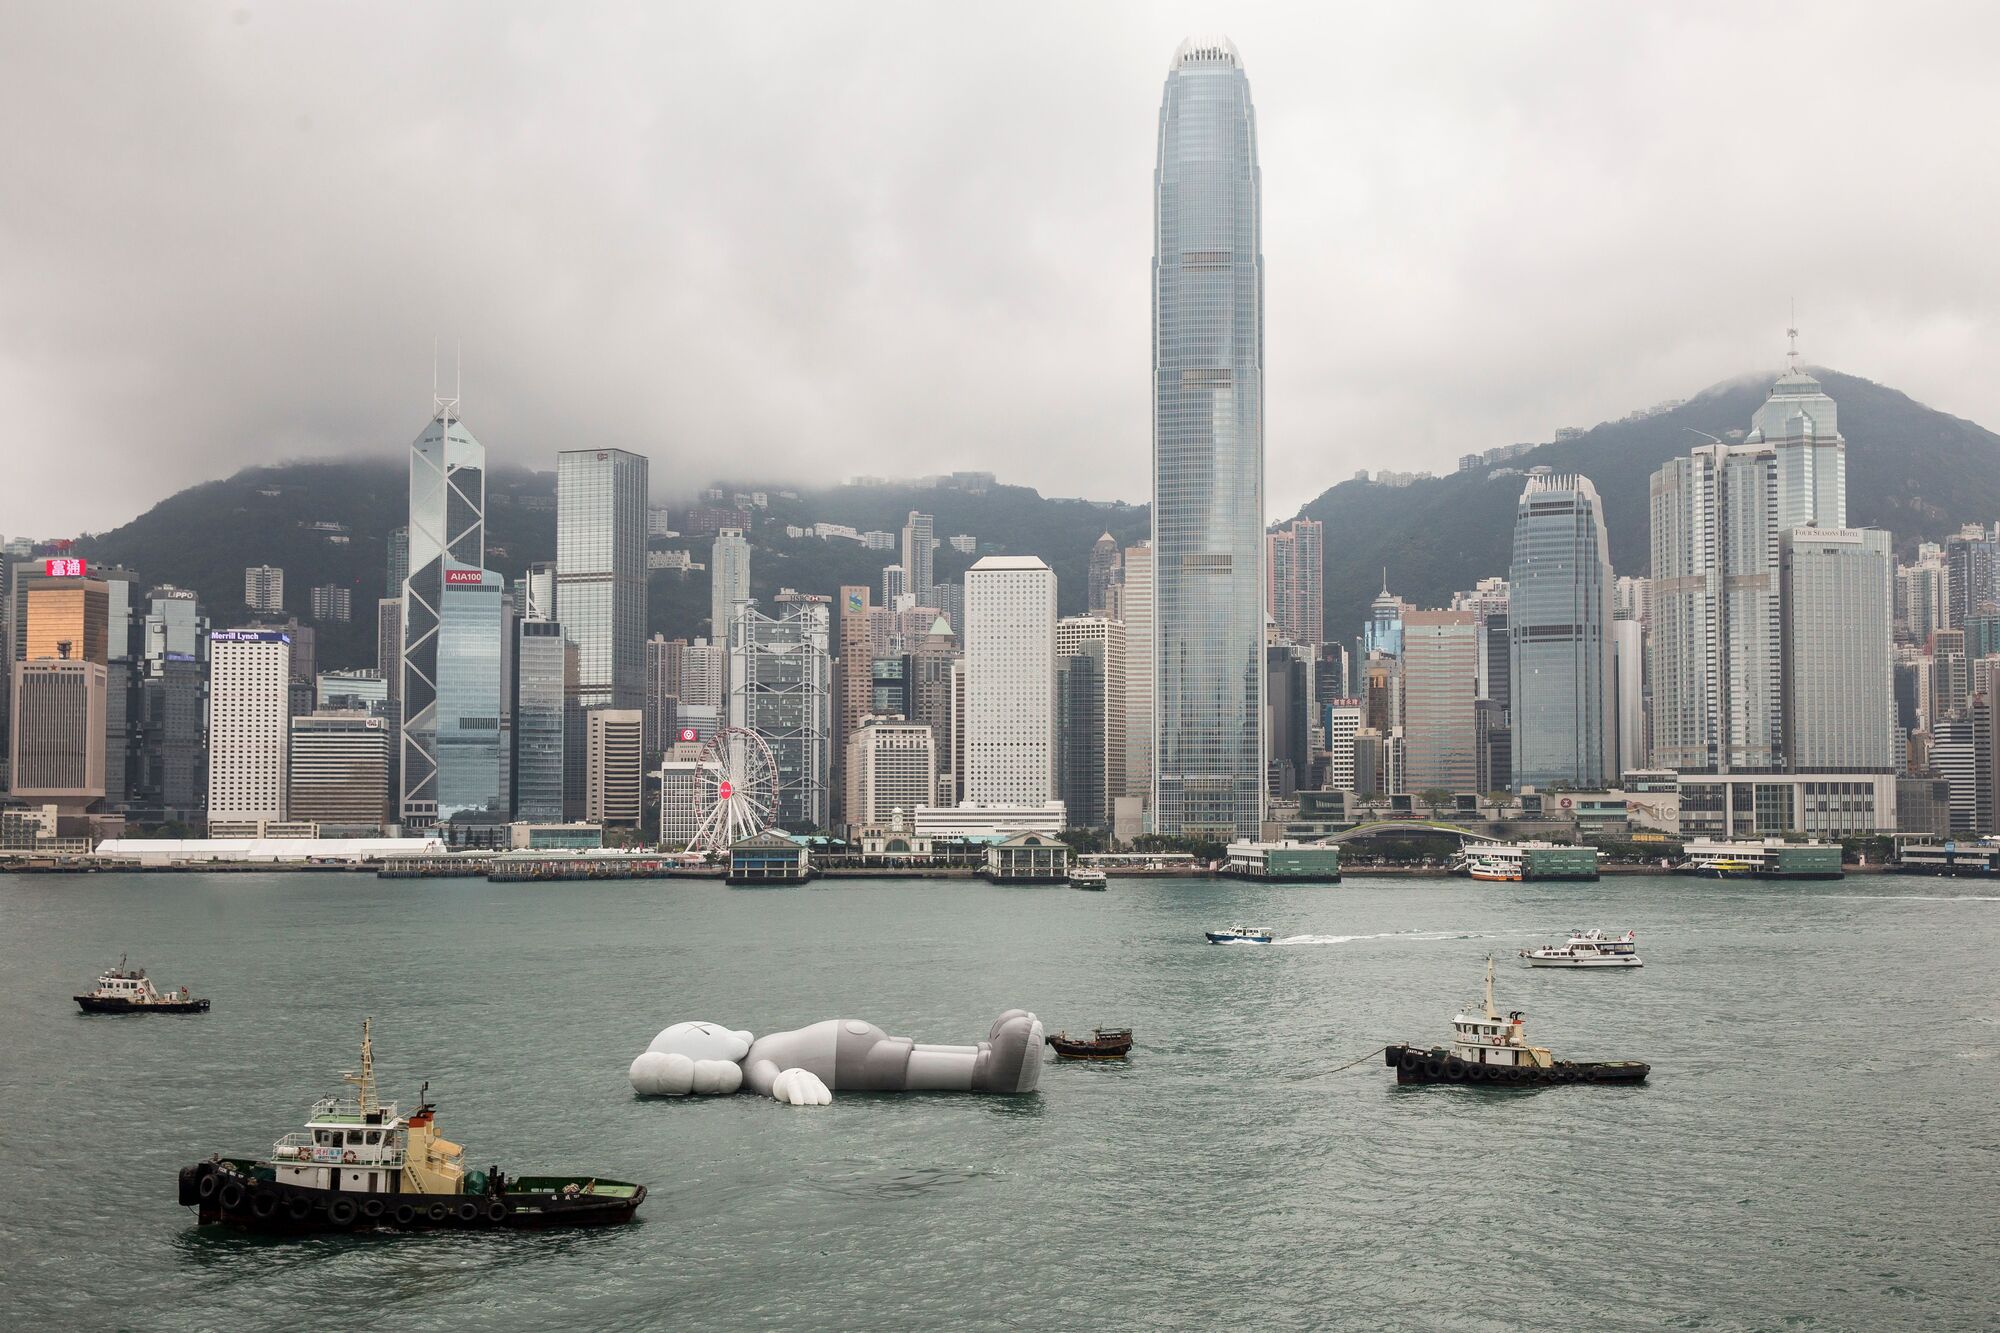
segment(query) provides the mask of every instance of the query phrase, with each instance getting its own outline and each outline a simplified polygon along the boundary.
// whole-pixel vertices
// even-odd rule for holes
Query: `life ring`
[[[352,1199],[341,1198],[331,1201],[328,1209],[329,1221],[336,1226],[347,1226],[352,1224],[356,1217],[358,1208]]]
[[[351,1149],[344,1151],[341,1157],[342,1163],[351,1165],[358,1163],[358,1155]]]

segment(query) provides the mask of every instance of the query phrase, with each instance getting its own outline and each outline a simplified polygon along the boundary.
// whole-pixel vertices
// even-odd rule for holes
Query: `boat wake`
[[[2000,902],[2000,896],[1967,894],[1957,895],[1881,894],[1837,894],[1825,896],[1831,899],[1852,901],[1931,902]]]
[[[1428,931],[1410,930],[1375,934],[1353,935],[1328,935],[1306,934],[1278,938],[1275,943],[1283,945],[1335,945],[1353,942],[1389,939],[1396,939],[1414,942],[1428,942],[1488,938],[1482,934],[1470,932]]]

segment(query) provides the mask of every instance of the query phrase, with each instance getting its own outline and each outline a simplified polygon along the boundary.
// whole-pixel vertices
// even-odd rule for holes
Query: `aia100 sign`
[[[477,569],[446,569],[444,576],[445,585],[467,585],[482,586],[485,581],[485,571]]]

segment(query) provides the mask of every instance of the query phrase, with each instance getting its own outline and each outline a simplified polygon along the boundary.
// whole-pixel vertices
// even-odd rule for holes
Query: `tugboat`
[[[1268,927],[1232,926],[1224,929],[1204,932],[1207,940],[1211,944],[1245,943],[1272,944],[1275,933]]]
[[[1452,1047],[1419,1048],[1395,1044],[1385,1047],[1385,1065],[1396,1070],[1398,1083],[1451,1083],[1482,1087],[1529,1087],[1571,1083],[1636,1084],[1646,1080],[1651,1066],[1639,1061],[1579,1062],[1556,1060],[1547,1049],[1528,1045],[1525,1039],[1525,1020],[1520,1010],[1501,1017],[1493,1002],[1493,959],[1488,956],[1483,1008],[1476,1014],[1460,1013],[1453,1018],[1455,1033]]]
[[[128,956],[121,955],[120,965],[99,975],[94,991],[73,996],[83,1013],[106,1014],[147,1013],[191,1014],[209,1012],[209,999],[191,997],[186,987],[162,994],[141,969],[128,969]]]
[[[1107,1061],[1126,1059],[1134,1042],[1134,1032],[1128,1028],[1097,1028],[1090,1039],[1069,1038],[1065,1032],[1053,1034],[1045,1039],[1060,1059]]]
[[[212,1158],[180,1170],[178,1202],[197,1209],[200,1225],[219,1224],[257,1233],[292,1235],[388,1228],[393,1230],[543,1228],[620,1224],[631,1220],[647,1194],[644,1186],[586,1175],[509,1177],[496,1166],[487,1172],[464,1167],[464,1148],[439,1136],[426,1082],[416,1110],[407,1115],[376,1098],[370,1021],[363,1021],[360,1071],[341,1074],[356,1089],[354,1098],[329,1097],[315,1104],[303,1131],[280,1138],[265,1160]]]
[[[1100,868],[1095,867],[1079,866],[1069,872],[1068,880],[1071,887],[1083,890],[1106,891],[1108,878],[1107,872]]]
[[[1601,930],[1593,929],[1588,931],[1573,933],[1564,945],[1521,951],[1520,956],[1532,967],[1594,968],[1609,967],[1641,967],[1643,963],[1636,953],[1636,936],[1630,931],[1616,939],[1606,937]]]

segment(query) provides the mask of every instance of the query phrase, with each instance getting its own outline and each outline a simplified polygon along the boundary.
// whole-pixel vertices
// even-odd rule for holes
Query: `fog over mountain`
[[[1778,367],[1794,299],[1807,353],[1974,420],[2000,421],[2000,287],[1987,234],[2000,194],[1985,138],[2000,101],[1989,67],[2000,11],[1959,7],[1261,6],[1234,14],[1181,4],[554,7],[488,3],[281,5],[242,1],[155,6],[16,4],[0,8],[0,416],[0,532],[41,536],[112,528],[183,485],[288,458],[396,454],[427,416],[434,340],[463,349],[466,419],[500,463],[545,468],[559,447],[605,444],[648,452],[661,493],[725,469],[802,482],[983,467],[1048,494],[1148,499],[1150,186],[1162,76],[1183,36],[1223,28],[1243,53],[1256,104],[1264,186],[1269,512],[1280,516],[1359,467],[1449,467],[1456,455],[1592,423],[1756,365]]]

